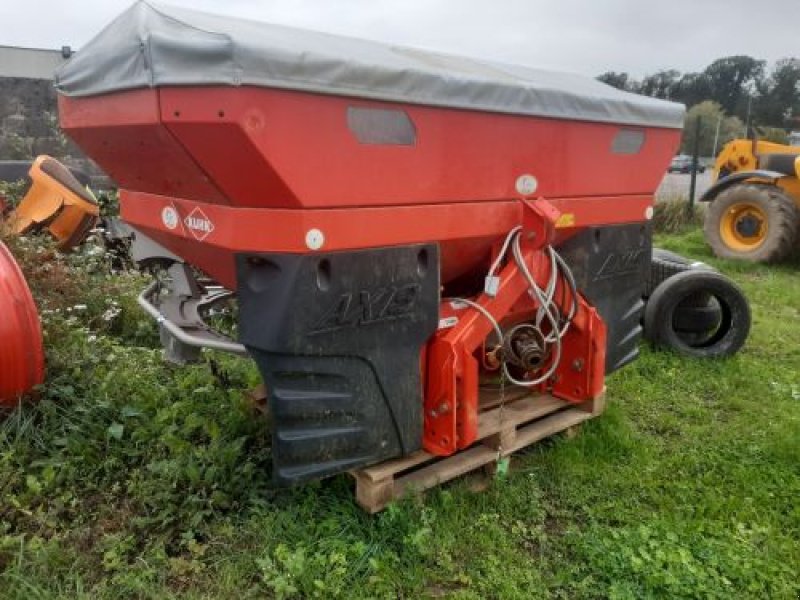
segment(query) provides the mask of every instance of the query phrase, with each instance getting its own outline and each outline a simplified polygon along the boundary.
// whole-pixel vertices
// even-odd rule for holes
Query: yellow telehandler
[[[717,157],[714,169],[716,182],[699,199],[710,203],[705,220],[704,230],[706,239],[716,255],[723,258],[740,259],[758,262],[773,262],[783,259],[796,248],[800,226],[800,146],[790,146],[757,140],[737,139],[728,143]]]

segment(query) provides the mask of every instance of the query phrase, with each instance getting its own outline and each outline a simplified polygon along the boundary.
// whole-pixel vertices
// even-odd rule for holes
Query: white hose
[[[516,226],[510,230],[505,239],[500,251],[492,264],[488,273],[487,272],[487,277],[492,277],[495,273],[506,254],[510,243],[515,234],[521,231],[522,226]]]
[[[569,327],[577,311],[577,290],[573,274],[564,260],[551,246],[547,247],[550,260],[550,276],[544,290],[539,287],[525,262],[520,243],[521,226],[517,226],[508,233],[498,254],[487,275],[487,279],[493,277],[511,247],[513,257],[518,268],[528,283],[530,295],[540,304],[536,314],[535,323],[538,328],[546,317],[551,327],[550,333],[544,337],[545,344],[555,344],[555,351],[550,366],[545,373],[532,380],[519,380],[513,377],[509,371],[507,361],[503,360],[502,367],[505,375],[515,386],[532,387],[542,383],[551,377],[560,364],[562,353],[562,339]],[[554,300],[558,282],[559,271],[563,276],[571,289],[572,302],[563,327],[559,323],[560,309]],[[490,322],[497,335],[499,344],[504,344],[504,335],[498,322],[487,309],[476,302],[464,298],[454,297],[442,299],[445,301],[460,302],[477,310]]]
[[[518,267],[527,281],[536,298],[540,303],[540,308],[550,323],[555,336],[555,352],[549,368],[544,374],[532,380],[526,381],[516,380],[509,372],[507,362],[503,361],[503,368],[506,375],[513,384],[525,387],[532,387],[545,381],[553,374],[560,363],[562,351],[558,320],[552,313],[553,304],[548,301],[532,276],[524,260],[518,234],[514,239],[512,246],[513,255]]]
[[[504,336],[498,322],[494,318],[488,310],[476,302],[468,299],[457,297],[451,297],[449,298],[442,298],[443,301],[457,302],[462,303],[478,310],[492,325],[498,337],[499,343],[502,343]]]

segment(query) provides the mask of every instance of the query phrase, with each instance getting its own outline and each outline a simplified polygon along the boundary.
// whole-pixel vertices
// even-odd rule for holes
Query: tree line
[[[786,131],[800,130],[800,58],[786,58],[776,61],[769,69],[766,61],[742,55],[718,58],[702,71],[683,73],[674,69],[662,70],[640,79],[633,78],[628,73],[611,71],[601,74],[598,79],[616,88],[645,95],[685,103],[689,109],[688,125],[697,115],[703,118],[701,137],[701,154],[710,155],[714,149],[729,139],[746,135],[746,129],[754,128],[760,137],[786,143]],[[681,150],[686,151],[693,145],[693,132],[687,126]]]

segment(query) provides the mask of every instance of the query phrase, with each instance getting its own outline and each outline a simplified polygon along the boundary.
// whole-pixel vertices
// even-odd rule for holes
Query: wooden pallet
[[[605,405],[604,394],[581,405],[571,404],[548,395],[535,396],[517,391],[515,397],[507,393],[504,406],[500,408],[498,395],[488,392],[481,395],[482,411],[479,415],[478,440],[474,446],[447,457],[438,457],[423,451],[398,459],[391,460],[350,473],[356,480],[356,502],[369,513],[376,513],[393,501],[412,491],[423,491],[485,466],[495,463],[499,456],[504,457],[543,439],[560,432],[574,433],[576,427],[585,421],[601,414]]]

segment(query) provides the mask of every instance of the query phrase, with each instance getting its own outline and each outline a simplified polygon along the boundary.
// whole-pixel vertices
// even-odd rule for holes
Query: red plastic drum
[[[44,358],[41,328],[36,306],[26,281],[19,267],[7,247],[0,241],[0,406],[15,406],[20,396],[44,381]]]

